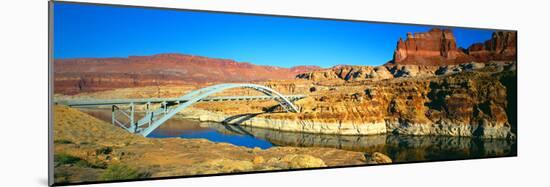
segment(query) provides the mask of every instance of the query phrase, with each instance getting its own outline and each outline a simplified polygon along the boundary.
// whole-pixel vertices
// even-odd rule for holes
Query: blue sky
[[[106,57],[120,57],[150,55],[162,53],[179,53],[229,59],[263,65],[290,67],[298,65],[317,65],[323,67],[329,67],[340,64],[359,65],[379,65],[391,60],[399,37],[405,38],[407,32],[424,32],[434,27],[424,26],[374,23],[276,17],[170,10],[104,6],[85,4],[69,4],[56,2],[54,9],[54,58]],[[467,47],[473,43],[485,41],[491,37],[492,30],[452,28],[459,47]]]

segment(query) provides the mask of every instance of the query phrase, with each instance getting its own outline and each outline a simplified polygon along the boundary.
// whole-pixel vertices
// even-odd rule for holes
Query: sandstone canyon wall
[[[307,94],[308,98],[296,102],[300,109],[300,114],[264,112],[276,102],[263,105],[249,102],[218,104],[213,103],[196,106],[215,113],[200,114],[196,117],[204,121],[225,122],[284,131],[305,132],[323,134],[363,135],[391,133],[410,135],[440,135],[515,139],[516,123],[515,119],[517,102],[515,98],[517,94],[515,69],[509,68],[514,64],[503,64],[504,68],[496,68],[492,66],[487,66],[480,70],[446,75],[430,76],[407,77],[374,81],[368,80],[342,81],[324,80],[298,83],[289,87],[298,88],[310,87],[307,89],[296,89],[289,94]],[[283,90],[293,90],[278,84],[270,86]]]

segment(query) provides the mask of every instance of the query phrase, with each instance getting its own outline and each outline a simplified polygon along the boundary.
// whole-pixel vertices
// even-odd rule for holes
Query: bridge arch
[[[179,97],[179,100],[186,102],[181,103],[175,108],[165,113],[157,119],[154,119],[156,114],[153,112],[147,114],[141,119],[137,122],[135,131],[140,134],[144,136],[148,135],[165,122],[174,116],[181,111],[190,106],[211,95],[222,92],[228,89],[239,88],[249,88],[257,91],[269,96],[273,97],[285,111],[290,112],[299,112],[298,108],[294,104],[281,94],[274,90],[268,87],[262,85],[252,84],[235,84],[232,83],[228,84],[220,84],[207,87],[196,90]],[[145,125],[148,124],[149,126],[145,128],[139,128]]]

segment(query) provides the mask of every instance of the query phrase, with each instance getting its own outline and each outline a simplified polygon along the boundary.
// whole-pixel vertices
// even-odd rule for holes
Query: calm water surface
[[[510,156],[515,156],[517,153],[517,144],[515,140],[495,140],[463,137],[429,136],[383,135],[361,136],[350,136],[328,135],[288,132],[284,132],[266,129],[223,124],[219,123],[208,123],[185,119],[171,119],[151,133],[148,138],[171,138],[176,137],[192,139],[197,138],[207,139],[214,142],[223,142],[251,148],[257,147],[265,149],[275,146],[320,147],[328,147],[370,153],[377,151],[385,154],[391,157],[394,162],[405,162],[435,160],[446,160],[489,157]],[[110,111],[85,110],[87,113],[111,123]]]

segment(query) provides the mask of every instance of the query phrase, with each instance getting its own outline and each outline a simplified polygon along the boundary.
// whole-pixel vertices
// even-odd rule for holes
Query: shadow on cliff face
[[[427,95],[430,100],[430,102],[425,103],[425,107],[426,106],[430,109],[437,110],[435,111],[440,111],[445,110],[445,97],[450,94],[441,89],[442,85],[438,83],[434,82],[430,82],[429,86],[430,90],[430,91]]]
[[[507,72],[501,75],[500,79],[499,80],[506,88],[507,100],[508,102],[506,111],[508,118],[508,120],[511,125],[511,129],[513,133],[517,135],[517,76],[516,71],[510,71],[512,72]]]

